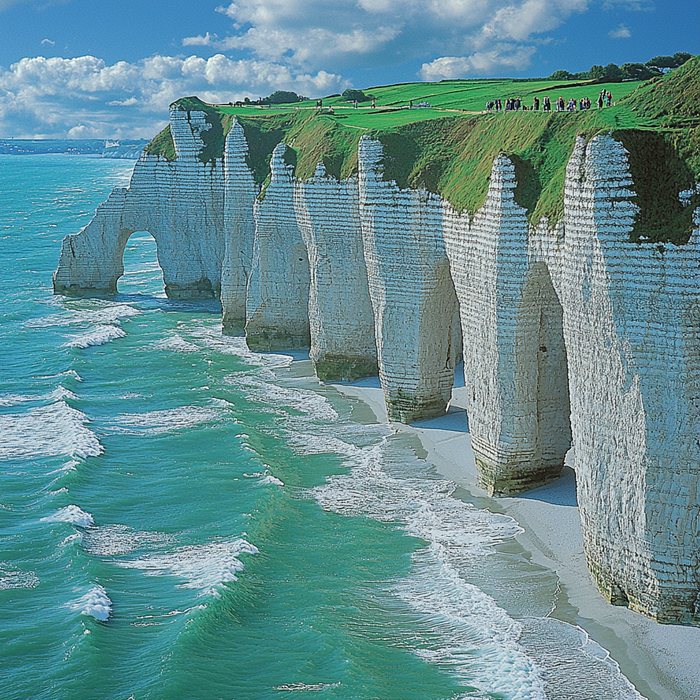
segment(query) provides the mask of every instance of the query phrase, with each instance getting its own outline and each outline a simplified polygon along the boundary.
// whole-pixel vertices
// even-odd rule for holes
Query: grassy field
[[[295,164],[295,176],[301,180],[310,177],[321,160],[329,174],[339,179],[357,173],[357,144],[363,133],[379,139],[384,143],[384,177],[404,187],[424,187],[443,196],[461,211],[476,212],[484,202],[494,157],[505,152],[516,164],[519,185],[514,195],[533,223],[546,216],[552,226],[562,215],[565,167],[577,134],[589,138],[604,131],[622,142],[630,153],[630,163],[640,208],[632,238],[638,241],[685,242],[693,227],[692,212],[700,203],[700,194],[685,208],[678,201],[678,192],[692,188],[700,178],[700,57],[696,57],[663,78],[648,82],[597,84],[590,81],[512,80],[463,80],[372,87],[363,92],[376,98],[376,109],[364,102],[357,108],[338,97],[324,98],[322,111],[317,110],[315,100],[290,105],[237,107],[205,104],[195,97],[184,98],[173,104],[183,110],[203,110],[211,127],[203,136],[205,145],[199,158],[204,162],[222,157],[225,137],[235,117],[242,124],[250,150],[248,162],[258,182],[264,184],[269,175],[269,158],[277,143],[286,143],[288,162]],[[547,95],[551,100],[590,97],[592,110],[570,113],[528,111],[487,113],[486,101],[519,97],[528,106]],[[145,150],[173,160],[177,156],[168,127]],[[603,89],[613,94],[613,107],[596,109],[596,96]],[[430,103],[430,107],[409,107],[409,101]]]
[[[612,93],[615,102],[635,92],[643,83],[635,81],[621,83],[595,84],[590,81],[553,81],[549,80],[521,81],[510,79],[495,79],[491,80],[457,80],[434,83],[417,83],[367,88],[364,94],[376,97],[376,108],[372,109],[369,102],[360,103],[357,109],[341,97],[323,98],[323,108],[332,107],[338,120],[349,126],[368,129],[392,128],[416,121],[421,121],[445,116],[451,113],[480,113],[486,111],[486,102],[497,99],[519,98],[530,107],[536,95],[541,99],[547,94],[552,102],[559,97],[580,99],[588,96],[594,104],[599,92],[604,88]],[[316,109],[316,100],[310,100],[290,105],[231,107],[227,105],[218,105],[222,113],[235,115],[274,114]],[[410,101],[414,103],[429,102],[430,108],[408,108]]]

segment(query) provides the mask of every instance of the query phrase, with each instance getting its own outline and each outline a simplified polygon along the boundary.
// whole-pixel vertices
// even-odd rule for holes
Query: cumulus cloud
[[[422,66],[418,75],[427,80],[512,73],[529,67],[537,46],[550,40],[552,33],[573,14],[585,12],[592,1],[619,9],[647,9],[652,0],[332,0],[228,0],[216,10],[231,20],[231,30],[224,37],[211,32],[182,38],[182,44],[196,54],[199,48],[221,52],[213,56],[154,56],[135,62],[120,61],[110,65],[92,55],[73,58],[24,58],[0,73],[0,134],[57,136],[69,133],[87,133],[91,129],[103,136],[150,135],[166,120],[168,104],[182,95],[196,94],[206,101],[215,102],[262,96],[283,88],[314,97],[340,91],[351,84],[341,76],[351,70],[410,64]],[[609,33],[612,38],[629,37],[628,29],[623,24]],[[0,11],[14,3],[28,0],[0,0]]]
[[[429,63],[424,63],[419,72],[421,78],[428,81],[463,78],[473,74],[493,74],[507,70],[521,70],[529,65],[532,54],[536,51],[535,47],[526,46],[522,47],[509,47],[499,46],[490,51],[476,52],[466,57],[441,57]]]
[[[182,46],[207,46],[215,44],[217,39],[217,35],[208,32],[203,36],[200,35],[192,37],[187,37],[182,40]]]
[[[337,91],[349,85],[340,75],[321,70],[314,72],[295,71],[283,64],[260,60],[233,60],[220,53],[207,59],[196,56],[186,57],[155,56],[135,63],[122,61],[109,65],[101,59],[91,56],[72,58],[24,58],[6,70],[0,67],[0,133],[17,137],[74,137],[78,134],[103,137],[151,137],[165,124],[169,103],[184,95],[197,94],[206,101],[216,103],[251,97],[263,96],[279,89],[293,90],[299,93],[315,95]]]
[[[546,33],[558,29],[572,14],[586,12],[590,0],[334,0],[333,4],[326,0],[236,0],[216,9],[232,20],[232,32],[216,44],[222,51],[245,51],[265,61],[278,62],[307,72],[331,68],[342,71],[359,66],[391,65],[431,58],[422,65],[419,75],[426,79],[474,75],[486,75],[523,70],[529,66],[536,46],[550,40]],[[604,0],[631,6],[647,0]]]
[[[623,24],[620,24],[617,28],[612,30],[608,33],[609,37],[614,39],[625,38],[630,38],[631,34],[630,30]]]

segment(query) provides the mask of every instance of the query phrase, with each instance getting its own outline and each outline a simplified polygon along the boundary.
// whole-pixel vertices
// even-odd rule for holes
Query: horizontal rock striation
[[[273,152],[270,164],[270,181],[262,197],[256,200],[253,212],[255,228],[251,271],[247,289],[245,334],[249,347],[254,350],[269,351],[308,347],[310,343],[308,309],[310,275],[307,252],[297,224],[294,203],[293,166],[285,162],[286,145],[280,143]]]
[[[198,158],[204,144],[200,134],[209,127],[202,112],[186,112],[173,107],[171,111],[170,127],[178,160],[170,161],[161,156],[144,153],[137,162],[128,189],[118,188],[98,210],[94,219],[79,233],[64,240],[58,269],[54,276],[54,291],[65,294],[117,293],[117,279],[123,274],[123,253],[129,237],[134,231],[148,231],[155,238],[167,295],[174,299],[213,298],[220,293],[222,264],[225,248],[223,230],[223,170],[221,161],[204,163]]]
[[[395,183],[384,181],[382,168],[383,146],[378,140],[362,138],[359,148],[360,171],[359,175],[360,213],[371,300],[374,312],[380,380],[384,390],[389,418],[405,422],[428,419],[444,414],[451,395],[456,361],[461,351],[457,302],[442,235],[442,210],[439,198],[425,190],[400,189]]]
[[[614,139],[600,135],[587,144],[580,138],[568,166],[565,201],[565,238],[560,250],[560,296],[565,312],[564,330],[568,353],[577,485],[587,561],[596,583],[608,599],[664,622],[698,622],[700,583],[700,495],[699,490],[700,326],[697,281],[700,254],[697,230],[687,245],[633,244],[629,239],[637,209],[626,149]]]
[[[221,272],[221,289],[222,327],[225,334],[238,334],[244,329],[246,318],[246,290],[252,267],[253,247],[255,224],[253,213],[254,204],[259,190],[252,172],[247,163],[249,150],[243,129],[235,119],[225,141],[224,162],[224,200],[223,223],[225,234],[225,255]]]
[[[352,380],[379,372],[390,420],[414,421],[443,415],[450,399],[455,366],[462,354],[471,439],[482,484],[492,494],[515,494],[556,479],[572,446],[587,562],[597,584],[607,599],[664,622],[700,623],[700,308],[698,276],[700,265],[700,209],[694,209],[695,232],[684,229],[664,244],[645,242],[636,228],[644,201],[631,175],[640,158],[609,134],[577,139],[567,165],[560,220],[531,223],[518,179],[519,161],[502,153],[494,159],[485,202],[476,212],[462,212],[427,188],[399,186],[388,174],[402,171],[379,140],[365,136],[359,142],[356,173],[341,178],[319,150],[319,164],[309,178],[297,178],[295,149],[261,131],[256,139],[269,145],[269,178],[261,188],[261,153],[233,118],[218,155],[212,146],[208,112],[173,107],[170,126],[176,159],[145,153],[136,165],[129,189],[117,188],[80,233],[64,239],[54,286],[57,294],[116,293],[125,244],[133,231],[146,230],[154,235],[169,297],[221,297],[224,333],[245,332],[249,346],[257,351],[308,347],[318,377],[325,381]],[[690,220],[700,186],[674,201],[674,221]]]
[[[370,300],[360,223],[358,182],[356,178],[340,181],[327,175],[324,165],[320,162],[313,177],[296,184],[294,196],[297,222],[307,250],[310,269],[310,288],[309,292],[310,354],[317,376],[323,381],[352,381],[377,374],[377,355],[374,330],[374,319]]]
[[[486,202],[471,223],[467,214],[459,216],[450,205],[445,205],[444,239],[459,300],[464,346],[464,369],[471,440],[482,484],[490,493],[512,494],[542,485],[558,477],[571,442],[566,354],[562,329],[562,311],[545,263],[531,260],[528,249],[529,227],[525,210],[514,201],[514,191],[517,185],[514,164],[506,156],[499,156],[493,166]]]

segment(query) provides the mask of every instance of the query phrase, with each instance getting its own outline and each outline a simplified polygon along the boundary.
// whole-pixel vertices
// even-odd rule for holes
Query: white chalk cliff
[[[307,346],[321,380],[351,380],[378,373],[391,419],[408,422],[443,415],[450,398],[455,365],[463,356],[471,439],[483,485],[493,494],[517,493],[556,479],[572,446],[587,560],[594,579],[607,598],[662,621],[700,624],[700,229],[683,245],[630,242],[637,206],[627,150],[609,135],[577,140],[567,166],[563,217],[552,227],[545,219],[534,227],[513,194],[517,185],[515,164],[504,154],[494,160],[485,204],[471,217],[428,190],[403,189],[383,176],[383,144],[365,136],[359,141],[358,174],[340,180],[328,174],[322,162],[308,180],[297,180],[284,143],[274,149],[266,186],[255,184],[244,130],[234,119],[221,157],[201,162],[205,113],[173,109],[170,115],[176,160],[145,154],[137,162],[129,189],[116,189],[81,233],[65,238],[54,282],[56,293],[115,293],[127,239],[136,230],[148,230],[155,238],[168,296],[179,298],[221,297],[225,332],[245,331],[250,347],[262,351]]]

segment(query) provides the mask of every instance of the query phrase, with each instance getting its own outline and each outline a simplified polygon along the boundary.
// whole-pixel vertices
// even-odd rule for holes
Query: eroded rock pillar
[[[300,231],[308,252],[310,271],[309,314],[311,343],[310,354],[317,376],[323,381],[354,381],[364,377],[376,375],[378,370],[373,318],[362,246],[362,233],[360,223],[357,178],[340,181],[328,175],[320,162],[313,177],[295,185],[295,209]]]
[[[587,144],[580,138],[568,165],[565,201],[565,244],[562,251],[561,292],[570,374],[573,436],[578,497],[587,562],[598,587],[609,600],[664,622],[700,622],[700,309],[697,271],[700,260],[700,242],[697,230],[686,245],[629,242],[637,206],[625,147],[608,136],[598,136]],[[694,215],[700,225],[700,209]]]
[[[525,210],[515,202],[514,191],[517,184],[514,164],[502,154],[494,162],[486,201],[471,223],[468,214],[458,214],[449,204],[445,204],[445,244],[459,301],[464,347],[464,367],[471,440],[482,485],[492,494],[514,494],[542,485],[558,477],[570,442],[567,369],[562,330],[562,310],[545,263],[530,261],[528,254],[528,223]]]
[[[443,415],[451,396],[455,363],[461,349],[456,296],[442,237],[442,211],[439,197],[424,190],[401,189],[394,183],[382,179],[383,146],[379,141],[362,137],[359,147],[359,180],[360,212],[370,296],[374,314],[380,380],[384,391],[389,419],[410,423]]]
[[[93,218],[78,234],[68,236],[63,239],[58,268],[53,277],[54,292],[58,294],[76,295],[91,294],[116,294],[118,279],[124,274],[123,255],[127,241],[134,229],[126,229],[122,223],[127,192],[126,188],[115,188],[106,201],[99,205]]]
[[[255,227],[253,208],[256,196],[259,188],[246,161],[249,151],[244,132],[238,121],[234,120],[225,142],[224,187],[224,209],[225,253],[222,270],[221,281],[222,327],[224,334],[237,334],[243,331],[246,314],[246,290],[251,268]]]
[[[308,308],[310,274],[307,252],[297,224],[294,206],[293,166],[285,161],[286,145],[280,143],[273,152],[271,160],[271,180],[254,204],[255,231],[252,262],[247,292],[245,333],[248,345],[253,350],[279,350],[308,347],[310,342]]]
[[[175,161],[167,161],[164,157],[145,154],[136,163],[125,205],[124,225],[133,230],[147,230],[157,242],[158,259],[163,272],[166,295],[176,299],[204,299],[218,297],[220,292],[222,263],[224,255],[223,207],[224,203],[223,176],[223,157],[218,157],[203,163],[200,157],[205,144],[202,136],[209,128],[205,113],[200,111],[182,111],[174,107],[170,113],[170,128],[177,156]]]

